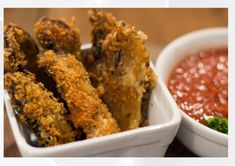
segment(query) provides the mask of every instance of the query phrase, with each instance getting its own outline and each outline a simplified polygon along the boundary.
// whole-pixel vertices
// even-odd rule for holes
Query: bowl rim
[[[124,131],[100,137],[88,139],[80,141],[69,142],[67,143],[55,146],[47,147],[37,147],[30,145],[22,134],[20,130],[20,125],[12,109],[10,102],[10,98],[8,94],[7,90],[4,89],[4,99],[6,107],[6,111],[14,137],[17,138],[16,141],[20,151],[23,149],[28,151],[33,154],[34,153],[39,154],[43,152],[47,151],[47,154],[50,154],[54,152],[58,152],[72,149],[73,147],[80,148],[86,147],[88,145],[101,143],[105,141],[111,141],[117,138],[124,138],[130,136],[135,136],[141,133],[146,133],[151,132],[155,130],[157,130],[160,132],[169,127],[178,125],[177,130],[181,121],[181,116],[179,112],[174,109],[172,111],[172,118],[165,122],[160,124],[156,124],[143,127],[127,131]],[[169,99],[169,102],[173,108],[177,108],[167,89],[167,88],[161,79],[161,78],[158,77],[157,83],[159,83],[162,89],[167,96],[165,97]],[[80,48],[84,50],[87,49],[91,48],[91,44],[85,44]],[[152,62],[150,64],[155,73],[158,75],[156,71]],[[154,91],[156,89],[153,89],[153,93]]]
[[[160,64],[164,62],[164,58],[172,54],[172,53],[175,48],[182,48],[183,43],[197,39],[199,39],[205,36],[218,35],[228,35],[228,28],[226,27],[214,27],[212,28],[207,28],[194,31],[181,36],[177,38],[168,44],[167,45],[160,53],[158,58],[155,64],[155,68],[157,68]],[[181,125],[182,125],[188,129],[204,138],[213,142],[228,146],[228,134],[225,134],[214,130],[196,121],[184,112],[177,106],[177,107],[180,112],[182,116],[182,121]],[[193,124],[193,128],[187,125],[188,124]],[[161,73],[158,73],[160,76],[161,78]],[[187,55],[190,56],[190,55],[191,54]]]

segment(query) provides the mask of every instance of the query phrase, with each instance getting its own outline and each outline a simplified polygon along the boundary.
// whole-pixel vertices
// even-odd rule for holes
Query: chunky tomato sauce
[[[206,119],[216,116],[228,117],[228,49],[212,49],[202,51],[194,55],[188,57],[179,63],[178,65],[171,74],[168,84],[168,87],[173,97],[179,106],[184,112],[197,121],[204,124]]]

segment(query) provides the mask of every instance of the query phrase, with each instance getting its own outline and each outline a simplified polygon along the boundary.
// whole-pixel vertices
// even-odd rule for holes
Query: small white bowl
[[[178,64],[181,61],[186,57],[193,54],[205,49],[226,47],[228,46],[228,37],[227,28],[211,28],[193,32],[185,35],[175,40],[165,47],[163,51],[160,54],[158,59],[156,63],[156,69],[159,75],[167,85],[168,78],[172,71]],[[210,157],[224,157],[228,156],[228,135],[215,131],[197,122],[190,117],[185,113],[179,109],[181,113],[182,117],[182,121],[177,137],[186,147],[196,154],[200,156]]]
[[[150,101],[149,110],[149,126],[136,129],[106,136],[79,141],[69,143],[52,147],[33,147],[27,143],[22,129],[22,125],[18,122],[13,111],[10,103],[10,99],[7,91],[5,91],[4,98],[8,116],[13,133],[18,147],[20,151],[22,156],[68,156],[103,156],[101,157],[109,156],[116,157],[114,156],[125,157],[129,156],[132,157],[157,156],[159,157],[164,156],[168,146],[173,140],[178,130],[181,120],[181,116],[177,109],[177,106],[172,98],[165,85],[160,78],[158,78],[157,87],[152,91],[152,95]],[[81,48],[85,50],[90,48],[90,45],[85,45]]]

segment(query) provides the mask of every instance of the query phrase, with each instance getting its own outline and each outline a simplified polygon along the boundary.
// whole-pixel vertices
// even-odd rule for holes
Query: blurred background
[[[160,51],[170,42],[176,38],[186,33],[196,30],[213,27],[227,27],[228,21],[228,12],[226,8],[202,8],[204,9],[197,8],[171,9],[167,8],[145,9],[98,9],[106,12],[110,12],[119,20],[124,20],[128,23],[135,26],[137,30],[140,30],[149,36],[146,42],[146,45],[151,54],[151,59],[155,61]],[[88,15],[87,13],[89,9],[75,9],[71,8],[67,9],[49,9],[51,8],[44,9],[22,8],[18,9],[14,8],[15,9],[4,9],[4,24],[13,23],[23,28],[34,37],[33,30],[34,24],[40,17],[45,16],[57,19],[62,19],[71,22],[73,15],[77,21],[77,26],[80,30],[81,34],[81,39],[83,44],[91,42],[90,30],[91,32],[91,27],[88,20]],[[4,156],[21,156],[18,150],[13,137],[11,131],[7,117],[5,112],[4,117],[5,124],[4,129]],[[167,151],[166,156],[175,156],[189,157],[196,156],[185,148],[175,139]]]
[[[148,35],[148,39],[146,43],[149,50],[152,55],[152,60],[154,60],[159,52],[159,50],[171,41],[181,35],[199,29],[220,26],[227,26],[228,21],[227,16],[227,9],[216,8],[195,9],[191,8],[183,9],[171,9],[167,8],[153,9],[130,9],[97,9],[103,11],[110,12],[119,20],[124,20],[128,23],[135,26],[137,29],[142,31]],[[63,19],[69,22],[71,21],[73,16],[77,19],[77,26],[81,32],[81,37],[82,43],[89,43],[91,40],[90,32],[91,28],[90,24],[88,20],[88,16],[87,11],[90,9],[75,9],[71,8],[63,9],[26,9],[22,8],[20,9],[5,9],[4,14],[4,24],[14,23],[23,28],[33,36],[33,28],[35,23],[40,17],[45,16],[57,19]]]

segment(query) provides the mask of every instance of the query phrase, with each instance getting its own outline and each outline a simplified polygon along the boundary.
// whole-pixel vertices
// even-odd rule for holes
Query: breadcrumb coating
[[[36,44],[29,34],[26,32],[21,28],[13,24],[10,24],[4,27],[4,72],[10,72],[17,71],[19,67],[24,67],[28,69],[33,69],[31,68],[35,67],[34,63],[30,63],[36,60],[36,55],[38,54],[39,50]],[[30,60],[28,63],[26,62]]]
[[[74,23],[73,25],[69,25],[64,22],[60,20],[55,20],[45,17],[43,17],[35,24],[34,29],[37,38],[41,46],[45,49],[51,49],[59,51],[63,51],[67,53],[76,54],[79,52],[81,44],[80,39],[80,33],[79,29],[75,28],[74,27]]]
[[[149,103],[151,95],[151,91],[156,87],[157,77],[154,72],[151,68],[152,67],[147,67],[146,75],[145,86],[144,84],[145,90],[143,94],[141,105],[141,118],[140,127],[148,126],[149,125],[148,118],[148,113]]]
[[[39,53],[39,49],[36,43],[30,35],[23,29],[14,24],[10,24],[4,27],[4,71],[5,73],[10,72],[21,71],[26,70],[32,72],[30,73],[34,73],[37,81],[43,83],[46,88],[47,89],[52,92],[53,92],[55,97],[59,98],[60,96],[56,89],[54,80],[50,77],[49,77],[45,71],[38,68],[36,63],[37,59],[37,54]]]
[[[88,11],[89,19],[92,26],[92,47],[91,54],[87,54],[83,59],[84,59],[84,64],[89,74],[91,81],[92,85],[97,88],[99,95],[102,96],[103,92],[101,89],[103,88],[101,84],[100,83],[100,78],[99,76],[101,72],[102,68],[100,67],[103,61],[103,54],[101,46],[102,46],[103,41],[108,34],[110,33],[117,23],[117,21],[115,17],[110,13],[105,13],[101,11],[97,11],[93,9]]]
[[[101,70],[102,72],[101,77],[101,81],[103,85],[104,89],[103,101],[116,119],[121,130],[128,130],[133,129],[139,127],[141,120],[141,107],[143,96],[147,89],[152,89],[155,85],[156,79],[154,74],[149,66],[149,54],[146,49],[144,45],[144,41],[148,37],[140,31],[136,31],[134,27],[129,25],[122,21],[120,21],[110,34],[105,38],[102,44],[102,49],[104,53],[103,62],[101,66]]]
[[[7,89],[10,96],[13,109],[16,111],[16,114],[20,122],[30,128],[33,133],[35,133],[38,139],[38,144],[41,146],[52,146],[62,144],[73,141],[75,141],[76,131],[73,131],[72,127],[65,117],[66,111],[62,103],[59,103],[52,93],[46,90],[43,84],[36,82],[33,74],[20,72],[15,72],[13,73],[5,73],[4,78],[5,88]]]
[[[117,22],[116,18],[110,13],[103,13],[102,11],[90,10],[88,12],[90,22],[92,26],[92,49],[95,62],[96,61],[100,59],[102,59],[102,50],[101,46],[103,41],[108,34],[112,31],[115,26],[116,26]]]
[[[116,26],[117,26],[118,22],[114,16],[112,14],[108,13],[98,12],[95,10],[90,10],[89,12],[89,16],[92,27],[92,56],[88,54],[89,60],[85,64],[86,68],[88,71],[91,79],[92,85],[96,87],[101,97],[104,94],[105,88],[107,92],[107,87],[102,84],[103,78],[102,73],[104,72],[106,64],[105,65],[107,56],[106,58],[103,48],[102,50],[102,45],[107,36],[111,33]],[[144,85],[144,90],[142,99],[141,104],[141,118],[139,126],[146,126],[148,123],[148,108],[151,92],[151,91],[156,85],[156,79],[157,79],[154,73],[150,67],[147,67],[146,72],[146,79]],[[146,66],[149,66],[149,60],[146,64]],[[113,102],[108,100],[109,101],[104,100],[104,102]],[[137,122],[134,128],[136,128],[138,121]],[[145,34],[141,36],[145,38]],[[134,43],[130,43],[128,44],[132,44]],[[105,103],[108,105],[110,104]],[[123,101],[118,101],[121,102]]]
[[[58,91],[61,93],[62,97],[66,102],[70,110],[71,114],[71,119],[75,127],[82,128],[88,138],[98,137],[114,133],[119,132],[119,128],[115,120],[107,109],[106,105],[102,103],[95,88],[91,85],[88,74],[81,62],[78,61],[73,55],[69,54],[57,53],[51,50],[50,50],[43,53],[39,58],[38,63],[40,67],[44,67],[52,77],[53,77],[57,84]]]

